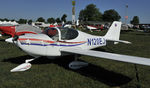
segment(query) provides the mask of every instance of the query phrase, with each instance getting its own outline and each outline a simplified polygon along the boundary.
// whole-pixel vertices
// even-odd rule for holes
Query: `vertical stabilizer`
[[[107,39],[110,40],[119,40],[120,35],[121,25],[123,23],[116,21],[114,21],[108,31],[104,37],[107,41]]]

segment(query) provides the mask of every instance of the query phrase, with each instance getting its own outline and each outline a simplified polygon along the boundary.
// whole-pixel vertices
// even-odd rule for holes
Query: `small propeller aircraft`
[[[31,68],[31,66],[30,62],[41,56],[53,57],[57,56],[61,56],[73,54],[75,57],[75,59],[78,58],[78,54],[91,56],[109,59],[112,60],[120,61],[125,62],[137,64],[146,65],[150,66],[150,59],[141,57],[130,56],[126,55],[117,54],[104,52],[91,50],[92,49],[99,47],[106,46],[108,42],[111,42],[115,44],[116,42],[130,44],[130,42],[121,40],[119,40],[121,27],[121,22],[115,21],[114,21],[108,31],[105,36],[96,36],[85,33],[78,30],[76,30],[68,28],[55,27],[46,29],[43,33],[44,34],[27,34],[19,36],[15,36],[15,37],[4,40],[7,42],[13,43],[15,44],[24,51],[35,58],[29,59],[26,60],[25,63],[22,64],[18,66],[11,70],[11,72],[23,71],[27,70]],[[69,67],[72,69],[78,69],[80,68],[88,65],[88,63],[82,62],[75,60],[69,64]]]
[[[91,26],[87,26],[87,30],[88,28],[92,33],[93,31],[94,30],[98,30],[98,27]]]
[[[32,34],[38,34],[42,32],[40,28],[36,28],[30,25],[24,24],[18,26],[8,25],[0,25],[0,32],[3,34],[11,35],[13,37],[17,35],[19,36],[20,35],[29,33]]]

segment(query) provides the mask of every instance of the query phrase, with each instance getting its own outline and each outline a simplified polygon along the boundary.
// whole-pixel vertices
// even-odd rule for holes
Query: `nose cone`
[[[13,38],[9,38],[5,40],[5,41],[9,43],[13,43]]]

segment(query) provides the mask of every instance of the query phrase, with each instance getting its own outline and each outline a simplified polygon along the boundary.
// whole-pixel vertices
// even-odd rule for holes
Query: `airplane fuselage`
[[[39,34],[35,35],[33,34],[27,34],[19,37],[19,39],[17,41],[17,45],[24,51],[29,54],[33,56],[61,56],[64,54],[62,53],[61,53],[60,49],[65,48],[71,47],[75,48],[84,49],[91,49],[106,45],[106,39],[101,36],[95,36],[79,31],[78,32],[79,33],[78,35],[75,39],[67,40],[54,40],[47,35],[45,34]]]
[[[31,63],[29,63],[40,56],[44,56],[51,57],[67,55],[74,54],[78,54],[92,56],[102,58],[119,61],[137,64],[146,65],[150,66],[150,60],[149,58],[145,58],[133,56],[125,55],[118,54],[105,52],[90,50],[91,49],[98,48],[96,47],[106,46],[106,40],[108,45],[109,43],[109,42],[114,44],[117,42],[129,44],[131,44],[130,42],[118,39],[120,38],[121,22],[114,21],[108,31],[104,36],[96,36],[92,35],[76,30],[69,28],[61,28],[56,27],[52,28],[48,28],[43,31],[43,34],[27,34],[20,36],[16,36],[13,38],[9,38],[4,41],[11,43],[14,43],[24,51],[30,55],[36,57],[34,58],[25,60],[25,63],[22,64],[12,69],[11,72],[23,71],[27,70],[31,68]],[[80,68],[88,65],[88,63],[86,63],[79,61],[74,61],[70,63],[69,64],[69,68],[74,69],[78,69]]]

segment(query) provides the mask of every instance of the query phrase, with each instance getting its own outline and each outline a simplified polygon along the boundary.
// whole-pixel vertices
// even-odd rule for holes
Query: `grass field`
[[[10,73],[10,70],[15,67],[24,62],[25,59],[29,59],[32,58],[15,46],[11,44],[6,43],[2,41],[0,41],[0,88],[141,88],[149,88],[150,86],[150,67],[147,66],[137,65],[126,63],[116,61],[106,60],[105,59],[86,56],[81,56],[79,59],[89,63],[89,66],[83,68],[78,70],[70,70],[68,67],[68,63],[72,61],[74,57],[70,56],[67,56],[59,58],[54,60],[50,60],[44,57],[42,57],[32,62],[33,67],[29,70],[24,72]],[[129,45],[123,44],[114,45],[103,47],[101,47],[95,50],[98,50],[115,53],[145,57],[150,58],[150,34],[139,32],[134,31],[130,32],[121,32],[121,40],[127,40],[133,43]],[[94,32],[91,34],[98,35],[103,35],[107,32],[105,31],[101,32]]]

